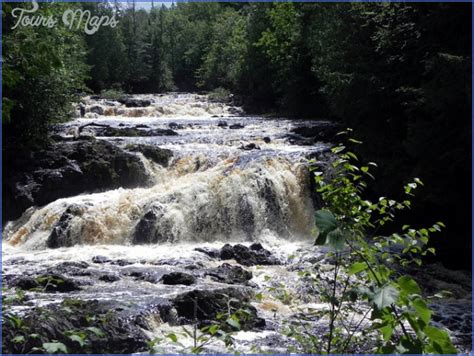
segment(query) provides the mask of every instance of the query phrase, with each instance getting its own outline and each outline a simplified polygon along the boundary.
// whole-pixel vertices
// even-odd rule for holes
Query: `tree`
[[[3,12],[3,94],[2,100],[3,108],[3,127],[6,140],[4,147],[14,144],[18,147],[35,145],[46,142],[48,124],[68,119],[72,109],[71,102],[77,98],[77,94],[85,89],[84,82],[87,69],[85,62],[85,48],[82,36],[76,31],[69,30],[60,25],[50,28],[42,26],[35,27],[19,26],[12,30],[14,20],[11,14],[12,9],[19,6],[30,8],[31,4],[4,3],[2,8]],[[50,16],[59,17],[71,4],[60,4],[40,3],[38,13],[46,17]]]

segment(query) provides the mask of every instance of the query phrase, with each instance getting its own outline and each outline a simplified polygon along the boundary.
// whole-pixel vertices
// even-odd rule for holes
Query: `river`
[[[12,308],[23,314],[35,306],[46,307],[60,303],[66,298],[112,302],[113,308],[126,304],[146,315],[147,322],[139,328],[151,340],[159,338],[154,351],[168,353],[189,351],[194,339],[183,332],[179,321],[164,318],[154,307],[192,290],[218,290],[229,287],[248,289],[262,298],[251,302],[266,325],[235,333],[233,349],[242,352],[287,352],[289,340],[280,333],[286,322],[299,320],[299,312],[309,308],[325,308],[297,276],[299,272],[319,259],[322,269],[330,267],[324,259],[324,250],[313,246],[314,206],[308,160],[326,152],[331,145],[320,142],[309,143],[293,133],[298,127],[323,127],[329,123],[249,116],[239,107],[209,100],[205,95],[171,93],[158,95],[140,95],[132,97],[139,103],[127,105],[111,100],[87,97],[73,120],[56,128],[57,133],[66,138],[90,135],[109,142],[138,156],[150,178],[148,184],[134,188],[122,188],[62,198],[41,207],[28,209],[19,220],[7,223],[3,232],[3,275],[14,279],[18,276],[35,276],[48,270],[72,279],[81,287],[72,291],[57,293],[35,290],[27,292],[28,302]],[[226,243],[248,246],[259,242],[279,264],[244,266],[252,275],[248,281],[237,283],[214,277],[223,262],[208,252],[218,251]],[[52,233],[72,206],[75,212],[66,222],[69,247],[49,248]],[[159,164],[144,153],[130,148],[147,145],[171,151],[172,156],[167,164]],[[451,314],[459,316],[462,323],[469,323],[469,298],[459,296],[455,301],[450,301]],[[171,272],[180,272],[192,275],[195,279],[191,285],[171,285],[162,283],[162,277]],[[226,349],[221,341],[216,340],[206,345],[206,352],[222,352]],[[465,344],[467,329],[459,326],[460,344]],[[326,322],[322,319],[311,324],[315,331]],[[170,332],[179,335],[177,343],[168,337]],[[147,135],[154,130],[163,130],[163,135]],[[233,259],[224,261],[232,266],[240,265]],[[442,304],[440,315],[450,310]],[[130,128],[134,133],[120,136]]]

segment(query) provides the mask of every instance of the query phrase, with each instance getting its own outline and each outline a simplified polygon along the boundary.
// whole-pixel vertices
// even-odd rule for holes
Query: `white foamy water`
[[[11,222],[4,228],[4,240],[13,245],[20,245],[32,249],[46,248],[48,238],[55,227],[73,207],[75,211],[67,226],[67,233],[73,244],[112,244],[129,245],[137,242],[137,230],[141,220],[151,213],[155,221],[150,242],[205,242],[233,240],[257,241],[266,230],[287,240],[309,237],[313,224],[313,214],[307,158],[310,154],[323,150],[327,145],[301,146],[290,144],[287,135],[292,127],[309,123],[242,116],[242,110],[222,103],[209,102],[205,96],[194,94],[171,94],[167,95],[140,95],[133,98],[150,101],[151,105],[144,108],[128,108],[116,101],[85,99],[86,118],[80,118],[63,126],[62,131],[66,133],[77,127],[92,123],[116,128],[139,127],[144,132],[157,129],[172,129],[177,133],[172,136],[97,137],[124,147],[131,143],[149,144],[172,150],[174,157],[169,167],[164,168],[139,154],[155,183],[151,188],[121,189],[60,199],[44,207],[29,209],[18,222]],[[82,133],[91,134],[95,131],[87,126]],[[120,111],[135,110],[133,117]],[[256,145],[258,149],[246,150],[248,144]]]

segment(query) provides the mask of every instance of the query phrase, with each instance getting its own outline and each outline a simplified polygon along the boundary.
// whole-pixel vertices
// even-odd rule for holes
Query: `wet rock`
[[[152,283],[159,283],[162,277],[166,270],[162,270],[154,268],[139,266],[133,266],[131,267],[126,267],[121,270],[121,274],[125,276],[134,278],[140,280],[146,281]]]
[[[139,144],[131,144],[126,146],[127,150],[135,152],[141,152],[146,158],[150,159],[164,167],[168,166],[169,161],[173,155],[172,150],[164,149],[154,146]]]
[[[133,235],[133,244],[143,244],[165,242],[172,239],[171,226],[164,217],[164,208],[160,205],[154,205],[145,213],[136,226]]]
[[[115,282],[121,279],[118,275],[114,274],[104,274],[100,276],[99,277],[98,279],[105,282]]]
[[[228,125],[226,121],[218,121],[217,126],[223,128],[223,127],[227,127]]]
[[[245,126],[239,123],[231,125],[230,124],[229,129],[243,129]]]
[[[168,258],[170,259],[161,259],[154,262],[153,263],[154,265],[167,266],[179,266],[185,269],[190,270],[200,269],[204,268],[204,264],[201,262],[196,262],[195,260],[191,259],[190,259]]]
[[[75,291],[81,289],[78,284],[78,283],[71,279],[58,275],[50,274],[52,275],[42,275],[37,277],[36,279],[41,287],[47,292],[58,292],[65,293]]]
[[[263,246],[259,243],[254,243],[249,246],[250,251],[251,250],[256,251],[263,251],[265,250]]]
[[[341,129],[340,125],[335,123],[327,122],[319,122],[312,126],[305,126],[297,127],[291,130],[292,133],[297,134],[299,138],[295,136],[292,137],[295,143],[301,142],[303,144],[309,144],[314,143],[318,141],[329,142],[333,142],[337,134]],[[304,139],[299,140],[300,137]]]
[[[254,246],[254,249],[250,249],[250,248],[243,245],[239,244],[232,246],[228,244],[223,246],[220,252],[220,259],[222,260],[235,259],[238,263],[246,266],[261,265],[277,265],[281,263],[275,257],[271,255],[270,251],[266,250],[262,247]]]
[[[78,216],[81,216],[85,209],[81,206],[76,204],[71,204],[65,211],[62,215],[59,220],[54,226],[46,242],[46,243],[49,248],[70,247],[76,244],[82,242],[77,240],[76,236],[73,235],[71,231],[71,223],[74,218]]]
[[[135,128],[140,129],[146,129],[151,128],[147,125],[143,124],[142,124],[135,125]]]
[[[162,276],[162,280],[163,284],[170,285],[186,285],[188,286],[196,283],[196,278],[192,275],[186,273],[180,272],[171,272],[173,273],[166,274]]]
[[[118,259],[110,262],[112,265],[125,266],[134,264],[135,262],[125,259]]]
[[[242,144],[239,148],[239,149],[244,150],[260,150],[260,147],[254,143],[249,143],[251,144],[244,144],[246,145]]]
[[[84,301],[69,299],[58,305],[49,305],[45,307],[31,310],[26,316],[22,317],[22,330],[28,335],[35,333],[37,338],[28,338],[27,343],[15,343],[13,339],[17,331],[13,328],[3,328],[3,352],[14,353],[33,353],[35,347],[41,347],[44,342],[51,342],[55,340],[62,343],[66,346],[69,353],[76,354],[92,353],[97,354],[109,353],[114,354],[128,354],[147,351],[149,339],[144,330],[151,330],[152,326],[147,322],[156,315],[159,319],[168,320],[171,306],[167,301],[157,298],[152,298],[147,305],[139,305],[133,302],[101,301],[94,300]],[[67,332],[72,330],[79,330],[86,333],[88,342],[82,346],[77,342],[70,339]]]
[[[268,143],[272,142],[271,141],[270,137],[265,137],[264,136],[263,141],[268,144]]]
[[[224,283],[231,284],[243,284],[250,280],[253,276],[252,273],[246,270],[239,266],[233,266],[227,263],[224,263],[218,267],[207,272],[206,271],[206,275],[210,276],[214,280]]]
[[[47,273],[60,274],[62,275],[65,274],[73,276],[87,276],[91,275],[91,271],[88,271],[87,269],[89,265],[85,262],[66,261],[58,264],[54,266],[47,269]]]
[[[5,158],[4,168],[13,174],[3,181],[3,215],[4,221],[17,219],[28,208],[32,206],[42,206],[60,198],[78,195],[85,192],[98,192],[121,187],[128,188],[148,185],[151,180],[140,158],[133,154],[126,152],[109,142],[98,140],[80,140],[82,141],[53,143],[48,148],[33,152],[19,152],[15,155]]]
[[[22,276],[17,278],[12,281],[12,286],[25,290],[39,289],[45,292],[58,292],[65,293],[80,290],[79,284],[72,280],[61,275],[51,274],[41,275],[34,277],[27,276],[25,277]]]
[[[100,137],[144,137],[167,136],[175,136],[179,134],[170,129],[143,129],[135,127],[114,127],[110,126],[106,127],[98,126],[91,126],[87,129],[93,131],[94,135]]]
[[[248,330],[257,327],[263,327],[265,323],[264,319],[259,318],[255,308],[248,304],[252,295],[247,288],[226,288],[215,290],[195,290],[179,295],[174,299],[173,304],[179,316],[184,323],[191,322],[197,319],[200,325],[207,325],[215,321],[217,315],[221,313],[233,312],[244,308],[249,312],[248,317],[240,322],[242,330]]]
[[[239,115],[243,114],[243,110],[241,108],[237,107],[230,107],[229,109],[229,113],[235,115]]]
[[[234,251],[233,246],[232,246],[229,244],[225,244],[221,249],[220,253],[219,255],[220,259],[225,260],[233,259],[234,257]]]
[[[218,258],[220,255],[220,251],[217,249],[205,248],[204,246],[203,248],[199,247],[197,248],[194,249],[194,250],[205,254],[212,258]]]
[[[179,124],[175,122],[172,122],[168,124],[169,128],[174,130],[179,129],[184,129],[184,126],[181,124]]]
[[[127,97],[125,97],[118,100],[119,102],[127,107],[147,107],[151,105],[151,101],[147,99],[142,99]]]
[[[78,108],[79,108],[80,116],[83,117],[85,116],[86,112],[86,107],[83,103],[79,103]]]
[[[102,106],[98,105],[95,105],[89,108],[89,110],[90,112],[95,113],[99,115],[103,115],[104,113],[104,108]]]
[[[95,256],[92,258],[92,262],[98,264],[102,264],[111,262],[112,261],[108,258],[104,256],[98,255],[99,256]]]
[[[28,276],[20,276],[22,277],[17,277],[10,281],[9,284],[10,286],[18,288],[24,290],[29,290],[40,287],[38,282],[37,282],[35,278]]]

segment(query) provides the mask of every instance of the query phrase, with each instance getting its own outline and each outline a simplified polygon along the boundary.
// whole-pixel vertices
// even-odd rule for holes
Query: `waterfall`
[[[140,153],[133,153],[140,157],[153,181],[152,186],[130,189],[123,188],[59,199],[43,207],[29,208],[19,220],[7,224],[4,230],[4,240],[13,245],[33,249],[64,246],[106,244],[129,244],[229,241],[259,241],[260,236],[269,234],[286,239],[307,238],[314,227],[309,174],[306,157],[325,146],[302,147],[290,144],[285,136],[292,124],[289,120],[270,120],[262,118],[242,116],[242,109],[226,104],[209,102],[205,96],[194,94],[136,95],[133,100],[146,107],[126,107],[133,104],[87,97],[85,115],[61,127],[62,132],[67,134],[71,129],[92,123],[102,127],[106,125],[119,130],[125,127],[139,127],[138,135],[119,137],[100,137],[100,132],[95,132],[97,139],[105,139],[123,148],[131,144],[145,144],[170,149],[173,153],[173,159],[167,167],[162,167]],[[172,128],[176,131],[175,135],[151,137],[139,133],[158,129],[162,130]],[[131,109],[136,110],[134,115],[129,115]]]

